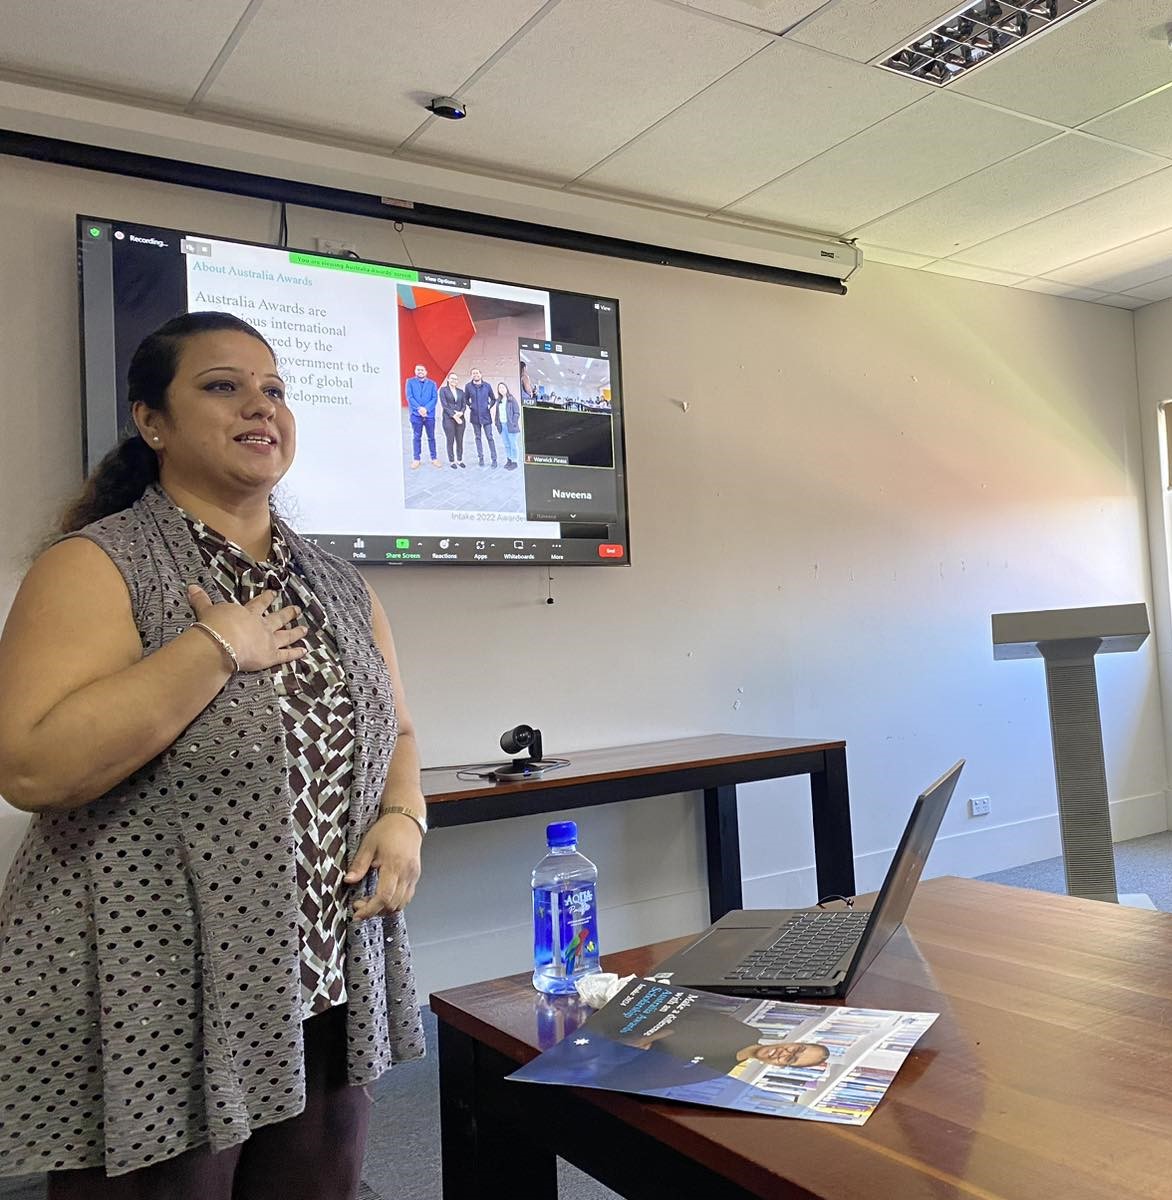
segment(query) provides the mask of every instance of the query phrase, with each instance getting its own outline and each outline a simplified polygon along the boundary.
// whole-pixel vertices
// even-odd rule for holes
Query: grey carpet
[[[1117,883],[1119,893],[1146,893],[1160,911],[1172,911],[1172,832],[1163,832],[1115,844],[1115,855]],[[1062,858],[1057,857],[981,876],[984,880],[1032,890],[1060,893],[1066,892]]]
[[[440,1200],[439,1108],[435,1018],[428,1009],[424,1013],[429,1057],[393,1068],[378,1084],[364,1171],[364,1184],[358,1200]],[[1116,844],[1116,869],[1120,892],[1147,893],[1160,910],[1172,911],[1172,831]],[[985,880],[1029,889],[1060,893],[1066,891],[1060,857],[981,876]],[[615,1194],[564,1162],[559,1162],[559,1194],[562,1200],[613,1200]],[[45,1186],[42,1177],[0,1180],[0,1200],[45,1200]]]

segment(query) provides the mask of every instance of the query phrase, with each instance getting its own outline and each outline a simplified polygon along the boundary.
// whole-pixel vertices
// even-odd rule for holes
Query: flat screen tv
[[[125,373],[134,348],[148,332],[184,311],[231,311],[254,325],[274,347],[298,428],[297,456],[276,497],[280,510],[299,532],[346,559],[391,565],[478,564],[624,565],[629,558],[618,302],[610,298],[399,265],[319,254],[104,218],[77,217],[82,346],[84,455],[87,471],[131,428]],[[443,420],[443,387],[464,421]]]

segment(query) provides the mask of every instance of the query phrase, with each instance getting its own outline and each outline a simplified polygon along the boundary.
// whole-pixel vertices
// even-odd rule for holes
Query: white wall
[[[437,268],[615,295],[621,299],[634,566],[624,570],[556,570],[551,608],[543,569],[517,568],[370,571],[390,615],[428,764],[491,759],[500,730],[520,721],[541,725],[549,752],[711,731],[847,738],[860,888],[876,887],[916,791],[963,754],[969,762],[931,869],[976,875],[1059,851],[1042,664],[991,660],[990,612],[1151,600],[1132,313],[884,266],[866,266],[844,298],[430,231],[406,231],[413,260]],[[0,354],[6,366],[0,429],[0,615],[18,581],[24,554],[80,479],[73,219],[78,211],[271,241],[277,218],[266,204],[0,158]],[[426,842],[425,878],[409,915],[424,989],[525,968],[528,956],[528,870],[542,852],[544,817],[438,831]],[[699,798],[684,796],[581,812],[582,849],[601,864],[604,949],[694,930],[707,922]],[[1162,714],[1153,646],[1103,659],[1099,671],[1109,784],[1118,833],[1129,836],[1167,827]],[[807,791],[803,780],[745,786],[741,808],[746,903],[768,905],[814,900]],[[402,244],[389,224],[293,209],[290,241],[307,246],[315,235],[347,237],[367,257],[402,261]],[[6,861],[23,818],[7,810],[0,828],[0,860]],[[963,798],[989,793],[992,816],[968,820]]]
[[[1172,492],[1168,468],[1167,427],[1161,414],[1161,405],[1172,400],[1172,300],[1149,305],[1135,313],[1135,332],[1138,384],[1144,453],[1153,600],[1151,617],[1158,653],[1158,668],[1163,702],[1166,760],[1172,745],[1172,631],[1172,612],[1170,604],[1170,572],[1172,565],[1169,544],[1172,537]],[[1169,824],[1172,828],[1172,800],[1170,796]]]

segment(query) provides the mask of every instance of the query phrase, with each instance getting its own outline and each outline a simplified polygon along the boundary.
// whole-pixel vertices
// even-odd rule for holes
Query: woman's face
[[[219,331],[194,335],[183,344],[168,395],[167,413],[156,413],[140,405],[134,416],[150,447],[160,451],[160,477],[165,487],[169,480],[198,490],[211,489],[230,493],[270,491],[288,469],[294,457],[296,434],[294,419],[285,402],[285,388],[269,350],[259,339],[237,331]]]
[[[507,394],[507,387],[503,382],[498,384],[497,393],[499,398],[504,398]]]

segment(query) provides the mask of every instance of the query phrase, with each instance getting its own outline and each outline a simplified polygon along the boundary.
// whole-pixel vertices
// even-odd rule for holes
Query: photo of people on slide
[[[545,336],[546,313],[542,306],[510,299],[448,291],[402,283],[397,287],[399,336],[399,401],[402,408],[404,496],[407,509],[524,513],[522,385],[517,354],[518,339]]]

